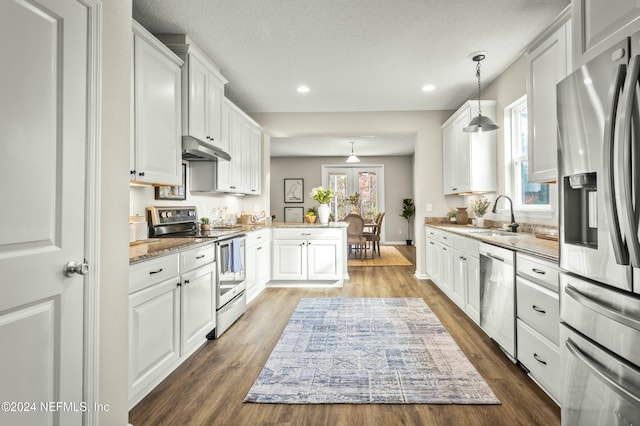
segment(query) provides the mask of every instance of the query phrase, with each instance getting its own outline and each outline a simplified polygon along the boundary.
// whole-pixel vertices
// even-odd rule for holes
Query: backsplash
[[[554,226],[541,224],[527,223],[519,223],[518,232],[537,234],[557,234],[559,230],[558,226]],[[449,217],[424,217],[424,225],[438,225],[459,224],[456,222],[450,222]],[[503,225],[508,225],[509,221],[498,221],[487,219],[485,219],[485,226],[492,228],[502,228]],[[471,224],[471,219],[468,219],[467,224]]]

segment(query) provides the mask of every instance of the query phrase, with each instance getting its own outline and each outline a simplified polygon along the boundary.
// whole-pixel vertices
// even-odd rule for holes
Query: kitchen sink
[[[520,234],[506,231],[494,230],[477,230],[473,231],[469,231],[469,234],[471,234],[492,237],[525,237],[525,235]]]

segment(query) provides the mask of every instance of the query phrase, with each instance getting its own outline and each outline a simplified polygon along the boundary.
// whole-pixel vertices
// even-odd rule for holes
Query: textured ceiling
[[[518,58],[523,48],[543,30],[569,4],[570,0],[241,0],[133,0],[133,17],[153,33],[187,34],[213,59],[229,82],[225,87],[225,94],[245,112],[399,111],[455,109],[468,99],[476,96],[475,64],[468,58],[469,53],[481,50],[487,51],[487,58],[482,64],[482,85],[491,81]],[[311,91],[303,95],[296,92],[296,86],[307,85]],[[427,82],[437,87],[429,93],[420,90]]]

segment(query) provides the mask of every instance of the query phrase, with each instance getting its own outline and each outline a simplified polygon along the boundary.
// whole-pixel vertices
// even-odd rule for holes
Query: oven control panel
[[[197,220],[197,212],[196,207],[192,206],[184,207],[164,207],[154,206],[148,208],[149,215],[153,226],[174,224],[196,222]]]

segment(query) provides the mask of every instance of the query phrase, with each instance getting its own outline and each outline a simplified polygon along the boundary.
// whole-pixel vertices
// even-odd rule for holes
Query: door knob
[[[64,272],[66,276],[70,277],[75,274],[82,275],[86,275],[89,271],[89,266],[86,262],[81,263],[77,263],[72,260],[67,263],[64,268]]]

